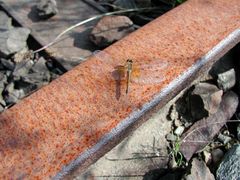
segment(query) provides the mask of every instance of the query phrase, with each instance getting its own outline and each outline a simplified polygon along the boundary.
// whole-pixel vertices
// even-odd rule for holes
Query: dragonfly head
[[[132,65],[133,61],[134,60],[129,59],[128,58],[127,63],[131,63]]]

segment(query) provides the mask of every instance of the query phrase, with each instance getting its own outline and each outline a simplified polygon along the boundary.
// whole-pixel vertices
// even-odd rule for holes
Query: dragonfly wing
[[[170,66],[169,62],[161,60],[155,60],[157,61],[153,61],[153,63],[149,64],[145,64],[139,65],[139,71],[138,76],[132,78],[132,81],[136,83],[143,84],[158,84],[165,80],[165,75],[163,71],[165,69],[169,67]]]
[[[98,51],[94,51],[92,56],[96,58],[98,60],[96,65],[95,63],[93,67],[90,67],[92,72],[97,75],[101,74],[111,71],[113,68],[112,64],[113,60],[111,56],[112,55],[110,55],[106,52],[105,51],[97,50]],[[103,68],[104,65],[104,70]]]

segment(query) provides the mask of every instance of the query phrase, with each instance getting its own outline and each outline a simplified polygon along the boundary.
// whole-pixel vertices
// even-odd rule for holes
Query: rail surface
[[[97,56],[93,56],[73,69],[17,104],[0,115],[0,179],[31,179],[36,178],[43,179],[52,178],[59,179],[76,172],[80,172],[117,144],[132,131],[145,121],[150,114],[164,105],[181,90],[201,73],[205,73],[210,66],[240,41],[240,0],[201,0],[190,0],[169,12],[104,50],[112,59],[111,63],[102,60]],[[144,83],[134,82],[130,84],[130,91],[126,96],[124,84],[120,86],[113,77],[112,72],[115,66],[123,63],[129,58],[133,59],[135,64],[144,64],[153,67],[163,64],[169,64],[165,68],[153,73],[154,79],[158,76],[161,81],[148,81]],[[147,68],[142,71],[143,76],[152,73],[152,68]]]

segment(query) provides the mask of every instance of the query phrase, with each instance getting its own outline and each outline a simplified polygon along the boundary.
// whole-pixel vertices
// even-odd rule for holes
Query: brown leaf
[[[223,97],[222,101],[218,110],[216,113],[211,115],[207,118],[205,118],[196,122],[188,131],[184,133],[181,139],[181,145],[180,150],[186,159],[189,161],[193,154],[198,151],[204,148],[214,137],[219,131],[226,122],[232,117],[235,112],[238,105],[238,96],[233,92],[227,92]]]

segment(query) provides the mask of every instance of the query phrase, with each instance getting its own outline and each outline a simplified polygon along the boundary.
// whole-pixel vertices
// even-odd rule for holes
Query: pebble
[[[228,89],[229,90],[234,87],[236,83],[236,78],[235,71],[233,68],[223,73],[218,74],[217,83],[218,83],[218,87],[224,91],[225,93]]]
[[[166,135],[166,139],[169,141],[174,142],[177,140],[177,136],[171,133],[170,133]]]
[[[232,138],[226,135],[224,135],[220,133],[218,136],[218,140],[224,144],[225,145],[231,141],[232,139]]]
[[[56,0],[40,0],[39,4],[37,6],[37,11],[39,18],[44,19],[49,18],[57,14],[58,13],[57,4]]]
[[[180,136],[181,136],[185,129],[185,127],[184,126],[180,126],[176,128],[174,132],[175,135]]]

